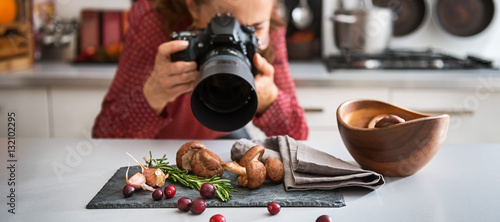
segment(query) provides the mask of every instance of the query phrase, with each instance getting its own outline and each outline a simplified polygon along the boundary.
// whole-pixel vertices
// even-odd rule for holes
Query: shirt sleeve
[[[101,110],[94,123],[92,135],[96,138],[155,138],[159,131],[170,122],[168,115],[157,115],[150,107],[143,94],[143,86],[150,74],[154,66],[154,60],[158,46],[169,39],[168,38],[162,28],[161,20],[151,4],[146,1],[140,1],[133,5],[129,16],[130,26],[126,35],[124,47],[113,82],[102,104]]]
[[[263,131],[267,136],[288,135],[297,140],[306,140],[308,136],[308,127],[303,108],[299,104],[296,97],[295,85],[290,73],[285,38],[285,29],[278,29],[280,30],[271,31],[271,45],[275,52],[275,58],[273,65],[275,69],[274,80],[279,90],[277,99],[263,114],[254,118],[253,123]]]

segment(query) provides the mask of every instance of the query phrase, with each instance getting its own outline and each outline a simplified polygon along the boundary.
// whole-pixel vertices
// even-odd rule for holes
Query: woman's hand
[[[264,113],[272,104],[276,99],[278,95],[278,88],[274,82],[274,67],[264,58],[260,54],[256,53],[253,59],[254,65],[258,72],[254,79],[255,83],[258,100],[258,105],[257,112],[259,115]]]
[[[192,61],[182,61],[172,62],[171,58],[171,54],[186,49],[188,45],[188,41],[178,40],[167,42],[159,46],[154,65],[153,72],[144,85],[143,92],[147,102],[158,115],[168,103],[174,101],[179,96],[185,93],[192,91],[195,83],[199,75],[196,62]]]

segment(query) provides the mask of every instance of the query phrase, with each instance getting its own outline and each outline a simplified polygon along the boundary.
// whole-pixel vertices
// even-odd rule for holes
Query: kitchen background
[[[500,137],[495,133],[500,122],[500,74],[496,66],[500,60],[500,19],[498,15],[500,0],[463,0],[459,1],[435,0],[340,1],[336,0],[282,0],[282,16],[288,23],[287,41],[292,75],[296,81],[298,99],[306,112],[310,128],[309,139],[323,141],[340,141],[335,114],[337,107],[344,101],[355,98],[368,98],[381,100],[421,112],[433,114],[449,113],[452,117],[447,142],[469,142],[500,143]],[[20,28],[0,25],[0,37],[19,40],[18,47],[32,48],[10,60],[0,55],[0,116],[5,116],[8,111],[16,111],[19,117],[19,135],[26,137],[89,137],[93,121],[100,109],[100,104],[116,70],[116,63],[121,47],[120,42],[127,27],[126,14],[132,2],[127,0],[33,0],[34,33],[29,33]],[[310,21],[295,22],[294,8],[309,8],[312,14]],[[389,6],[392,10],[390,22],[383,15],[383,10],[377,6]],[[253,137],[264,137],[250,123],[248,129]],[[34,55],[34,64],[21,55]],[[0,138],[7,135],[6,128],[0,128]],[[367,10],[376,16],[368,20]],[[0,52],[8,50],[0,46]]]

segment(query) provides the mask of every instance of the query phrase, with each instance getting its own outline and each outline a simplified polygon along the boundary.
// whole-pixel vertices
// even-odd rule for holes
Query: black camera
[[[197,31],[184,31],[171,33],[171,40],[185,40],[189,42],[188,49],[172,54],[172,61],[196,61],[200,72],[200,77],[192,93],[191,102],[191,108],[194,115],[201,124],[213,130],[227,132],[238,129],[246,125],[256,113],[258,103],[254,80],[256,71],[253,65],[253,57],[257,50],[258,39],[254,34],[254,28],[247,25],[242,25],[233,17],[229,14],[217,14],[205,28]]]

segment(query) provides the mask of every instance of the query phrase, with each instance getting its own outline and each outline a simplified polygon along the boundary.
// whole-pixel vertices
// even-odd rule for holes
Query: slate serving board
[[[226,203],[216,198],[205,200],[207,207],[263,207],[272,201],[276,201],[283,207],[341,207],[345,206],[344,198],[339,190],[322,190],[300,191],[286,192],[283,183],[279,184],[272,184],[267,181],[260,188],[253,190],[242,188],[237,186],[237,175],[226,171],[222,178],[230,179],[233,186],[237,191],[230,193],[234,196]],[[155,202],[152,198],[152,192],[143,190],[137,191],[129,198],[125,198],[121,192],[125,184],[125,174],[128,167],[121,167],[109,180],[96,195],[86,206],[87,209],[109,209],[132,208],[176,208],[176,201],[181,197],[187,197],[193,200],[201,197],[197,190],[188,188],[180,184],[167,179],[165,185],[172,184],[176,187],[177,191],[174,197],[170,199],[162,198],[164,199]],[[140,166],[135,166],[130,168],[129,177],[140,171]]]

